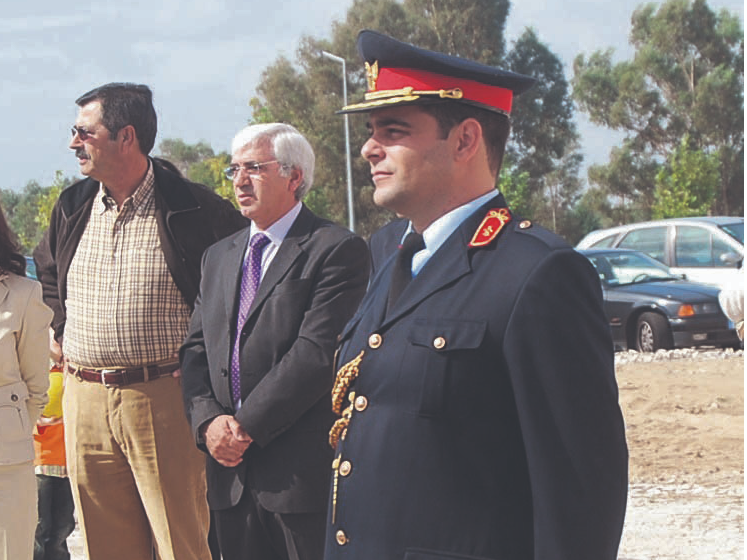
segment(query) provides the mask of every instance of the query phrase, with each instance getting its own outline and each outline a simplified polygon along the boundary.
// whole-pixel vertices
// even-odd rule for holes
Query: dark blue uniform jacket
[[[447,240],[412,281],[388,315],[386,301],[394,257],[387,259],[376,274],[358,311],[342,333],[337,367],[364,353],[350,391],[354,393],[348,430],[335,452],[338,468],[331,492],[326,559],[383,560],[487,559],[498,560],[611,560],[616,558],[625,510],[627,486],[627,451],[614,371],[613,348],[603,311],[600,283],[591,264],[553,233],[514,218],[487,247],[467,247],[488,210],[506,205],[499,195],[466,220]]]

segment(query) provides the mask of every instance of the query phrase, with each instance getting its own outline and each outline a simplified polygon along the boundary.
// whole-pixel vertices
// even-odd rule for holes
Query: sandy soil
[[[619,556],[620,560],[728,560],[744,558],[744,357],[731,357],[727,359],[710,361],[682,360],[664,362],[623,364],[617,367],[620,400],[626,422],[630,459],[630,489],[626,521]],[[84,559],[80,534],[78,530],[69,538],[73,560]]]
[[[636,363],[618,366],[617,373],[621,404],[626,421],[630,460],[630,491],[627,517],[619,557],[628,560],[667,559],[736,559],[744,556],[744,357],[733,357],[725,360]]]

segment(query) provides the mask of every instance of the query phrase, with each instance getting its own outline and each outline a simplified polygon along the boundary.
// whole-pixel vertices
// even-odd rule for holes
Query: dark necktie
[[[391,310],[397,300],[405,288],[412,278],[412,259],[413,255],[425,247],[423,237],[414,231],[410,231],[405,238],[397,253],[388,296],[387,309]]]
[[[240,378],[240,362],[239,358],[241,333],[247,318],[249,310],[253,302],[260,282],[262,255],[264,247],[270,243],[270,239],[263,233],[257,233],[251,239],[249,245],[249,253],[244,262],[239,300],[239,306],[235,338],[231,361],[230,389],[234,406],[238,406],[241,395]]]

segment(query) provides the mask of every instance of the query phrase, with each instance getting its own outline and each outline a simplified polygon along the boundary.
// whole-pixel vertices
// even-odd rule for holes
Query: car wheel
[[[649,312],[641,315],[638,320],[636,334],[636,347],[639,352],[654,352],[660,349],[671,349],[673,345],[673,338],[666,318],[658,313]]]

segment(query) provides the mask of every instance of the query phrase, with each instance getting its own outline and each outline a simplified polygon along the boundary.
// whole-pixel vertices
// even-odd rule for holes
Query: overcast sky
[[[4,3],[0,26],[0,72],[4,78],[0,94],[0,118],[6,132],[0,136],[1,188],[21,189],[31,179],[48,186],[59,169],[67,175],[78,175],[78,166],[68,145],[77,110],[73,100],[95,86],[112,81],[132,81],[151,85],[159,121],[158,141],[175,136],[191,143],[206,139],[216,151],[226,150],[234,133],[245,124],[251,112],[248,106],[262,70],[282,54],[292,59],[302,34],[328,38],[333,20],[342,20],[353,0],[286,0],[258,2],[254,0],[101,0],[86,6],[86,2],[64,3],[48,0]],[[528,26],[535,27],[541,40],[563,59],[570,80],[572,60],[578,52],[590,53],[599,48],[614,47],[618,58],[627,58],[633,52],[627,42],[631,15],[640,0],[604,2],[597,0],[568,0],[549,2],[542,0],[514,0],[508,22],[507,37],[509,44]],[[577,116],[587,163],[604,162],[610,147],[619,141],[619,136],[592,126]],[[708,0],[712,9],[727,8],[744,20],[743,0]]]

